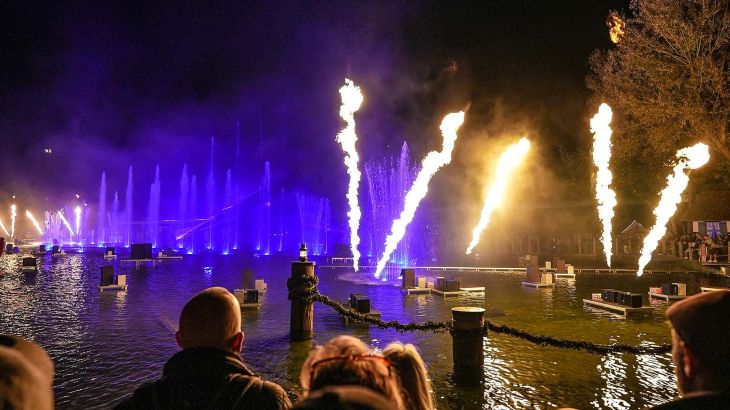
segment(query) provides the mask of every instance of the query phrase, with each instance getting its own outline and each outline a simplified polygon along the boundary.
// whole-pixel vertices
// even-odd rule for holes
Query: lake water
[[[286,279],[290,274],[290,263],[232,255],[188,255],[181,261],[167,261],[137,270],[114,261],[118,273],[128,273],[129,292],[99,292],[100,267],[107,264],[96,252],[39,258],[40,271],[33,277],[19,273],[19,255],[4,255],[0,260],[0,309],[0,333],[19,335],[36,341],[50,353],[56,364],[55,389],[57,408],[109,408],[144,382],[158,377],[166,360],[178,350],[174,338],[180,309],[191,296],[208,286],[240,287],[240,270],[254,268],[256,278],[264,278],[270,286],[260,309],[244,310],[244,361],[263,376],[284,385],[296,400],[300,367],[312,346],[339,334],[351,334],[380,349],[395,340],[416,344],[429,368],[439,409],[517,408],[554,408],[562,405],[580,408],[640,408],[672,399],[676,391],[670,355],[640,356],[625,354],[598,355],[530,344],[506,335],[491,334],[486,338],[482,382],[476,387],[465,388],[452,384],[451,336],[447,334],[399,333],[358,324],[346,324],[329,306],[315,305],[315,341],[290,343]],[[525,273],[449,273],[444,276],[461,276],[466,286],[486,286],[486,294],[444,299],[435,295],[403,296],[396,285],[366,281],[368,274],[356,274],[346,269],[317,268],[321,293],[343,301],[352,293],[366,293],[385,320],[414,321],[450,321],[452,306],[484,306],[493,316],[488,319],[537,333],[598,343],[658,344],[671,342],[663,316],[666,305],[655,301],[653,317],[627,320],[582,307],[582,299],[606,287],[646,294],[648,287],[669,281],[686,282],[690,293],[699,291],[700,286],[728,286],[724,278],[702,274],[646,274],[639,279],[632,275],[602,274],[579,274],[576,280],[558,280],[554,289],[528,289],[519,285]]]

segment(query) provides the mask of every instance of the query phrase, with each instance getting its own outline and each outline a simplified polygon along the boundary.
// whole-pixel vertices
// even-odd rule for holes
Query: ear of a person
[[[244,338],[244,336],[243,332],[239,332],[233,337],[232,341],[232,345],[231,347],[234,352],[239,353],[242,351],[242,347]]]
[[[691,377],[695,375],[698,369],[697,368],[698,363],[694,354],[687,344],[683,341],[680,341],[681,353],[683,356],[682,367],[682,371],[687,378]]]
[[[182,342],[182,338],[179,330],[175,333],[176,343],[177,343],[179,347],[184,349],[183,343]]]

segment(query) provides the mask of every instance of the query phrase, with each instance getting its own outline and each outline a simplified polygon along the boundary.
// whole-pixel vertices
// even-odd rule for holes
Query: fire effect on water
[[[0,227],[9,238],[10,236],[10,234],[4,224],[0,218]]]
[[[345,84],[339,91],[341,96],[342,104],[340,110],[340,116],[346,123],[345,128],[341,130],[336,139],[340,144],[345,155],[345,164],[350,178],[347,195],[349,207],[348,217],[349,221],[351,250],[353,255],[353,269],[358,272],[360,253],[358,249],[360,241],[358,231],[361,218],[361,212],[358,201],[358,190],[361,177],[361,173],[358,167],[359,157],[356,147],[357,137],[355,130],[354,112],[358,111],[363,101],[363,96],[358,86],[356,86],[352,80],[346,79]]]
[[[490,222],[491,214],[501,203],[508,185],[510,175],[523,160],[530,148],[530,141],[523,137],[516,143],[507,148],[502,154],[497,165],[493,184],[486,194],[479,222],[472,232],[472,239],[465,253],[470,255],[474,247],[479,243],[480,235]]]
[[[441,168],[451,162],[451,158],[457,136],[457,131],[464,122],[465,112],[447,114],[442,121],[440,128],[443,138],[443,146],[440,152],[432,151],[422,160],[422,167],[405,197],[404,207],[398,219],[393,222],[390,234],[386,237],[385,249],[376,266],[375,278],[379,278],[384,268],[398,244],[405,234],[405,230],[412,220],[421,201],[426,195],[428,191],[428,184],[435,173]]]
[[[26,210],[26,215],[31,221],[34,226],[40,235],[43,235],[43,232],[39,224],[32,214],[29,210]]]
[[[625,34],[624,30],[625,28],[625,24],[616,11],[611,12],[607,18],[606,23],[609,28],[609,34],[612,42],[617,44],[621,41],[621,37]]]
[[[675,213],[678,205],[681,200],[681,195],[687,187],[689,181],[689,177],[685,171],[700,168],[708,162],[710,157],[709,154],[708,146],[702,143],[699,143],[693,146],[681,149],[676,153],[677,163],[673,168],[673,172],[667,178],[667,186],[660,194],[660,200],[658,205],[654,211],[656,218],[655,224],[644,239],[643,247],[639,261],[637,276],[641,276],[646,265],[650,262],[652,253],[656,248],[660,239],[666,234],[666,226],[670,219]]]
[[[10,208],[11,210],[11,232],[10,237],[13,238],[15,237],[15,224],[17,213],[16,211],[17,209],[15,204],[12,204]]]
[[[593,150],[593,161],[597,169],[596,178],[596,185],[595,189],[598,206],[598,214],[603,228],[601,240],[603,244],[607,265],[611,268],[612,246],[612,219],[614,215],[614,209],[617,204],[616,194],[609,186],[612,181],[612,174],[609,168],[609,164],[611,156],[611,138],[612,130],[609,125],[612,119],[612,110],[606,103],[600,105],[598,113],[591,120],[590,125],[591,131],[594,135]]]
[[[72,236],[74,235],[74,234],[73,230],[68,221],[63,214],[62,211],[59,210],[57,213],[64,225]]]

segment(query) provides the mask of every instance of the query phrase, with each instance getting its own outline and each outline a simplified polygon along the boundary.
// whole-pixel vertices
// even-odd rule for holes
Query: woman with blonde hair
[[[430,382],[425,365],[420,355],[413,344],[404,344],[396,342],[387,346],[383,351],[384,356],[389,359],[399,376],[401,384],[401,394],[403,398],[404,407],[409,410],[431,410],[435,408]]]
[[[329,398],[324,399],[331,400],[333,395],[337,395],[339,401],[357,400],[361,394],[355,394],[351,392],[365,389],[370,393],[375,393],[381,399],[383,404],[378,404],[374,401],[369,402],[367,408],[388,409],[403,409],[400,391],[400,383],[396,372],[391,369],[390,361],[382,355],[373,352],[365,343],[354,337],[343,335],[334,338],[312,351],[304,363],[300,376],[303,393],[304,403],[321,397],[324,391]]]

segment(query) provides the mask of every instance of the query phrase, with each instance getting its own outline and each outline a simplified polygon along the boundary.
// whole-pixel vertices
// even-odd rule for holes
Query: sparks
[[[80,231],[81,219],[81,207],[77,206],[74,211],[75,217],[75,223],[76,235],[78,236]]]
[[[10,208],[11,210],[11,236],[10,234],[11,239],[15,237],[15,223],[17,214],[16,209],[17,209],[15,204],[12,204]]]
[[[375,278],[379,277],[390,257],[405,234],[405,230],[414,217],[416,210],[428,191],[428,185],[433,175],[441,168],[450,163],[452,153],[457,136],[457,131],[464,121],[464,112],[450,113],[443,118],[440,128],[443,138],[443,146],[440,152],[432,151],[422,160],[422,167],[405,198],[404,208],[399,217],[393,223],[390,233],[386,239],[385,250],[376,267]]]
[[[61,211],[59,210],[57,213],[64,225],[72,236],[74,235],[74,232],[69,223]]]
[[[0,226],[7,236],[10,237],[10,235],[4,224],[0,218]]]
[[[687,187],[689,180],[689,176],[683,171],[700,168],[709,161],[709,153],[708,146],[702,143],[699,143],[693,146],[679,150],[676,155],[677,159],[677,163],[673,169],[673,173],[667,177],[667,186],[660,194],[660,200],[658,205],[653,212],[656,217],[655,224],[644,239],[643,247],[639,261],[639,267],[637,272],[637,276],[641,276],[646,265],[650,262],[652,253],[656,248],[660,239],[666,234],[666,226],[670,218],[676,213],[677,205],[681,200],[681,195]]]
[[[616,11],[612,11],[607,18],[606,23],[609,28],[609,32],[610,38],[613,43],[617,44],[621,41],[621,37],[625,34],[624,30],[625,28],[625,24]]]
[[[39,224],[32,214],[29,210],[26,210],[26,215],[31,221],[40,235],[43,235],[43,232]]]
[[[614,216],[614,209],[617,204],[616,194],[609,186],[612,181],[612,173],[609,168],[609,164],[611,156],[611,138],[612,130],[609,125],[612,119],[612,110],[606,103],[600,105],[598,113],[591,119],[590,126],[591,131],[594,135],[593,150],[593,161],[597,169],[596,178],[596,185],[595,189],[598,206],[598,214],[603,228],[601,240],[603,244],[607,265],[611,268],[612,246],[612,219]]]
[[[496,167],[496,174],[492,185],[486,194],[479,222],[472,232],[472,239],[465,253],[470,254],[479,241],[482,231],[486,228],[490,221],[491,214],[503,200],[508,183],[510,175],[517,167],[525,157],[530,147],[530,141],[523,137],[516,143],[512,145],[503,152]]]
[[[345,164],[350,178],[347,195],[349,206],[349,210],[348,214],[350,233],[350,243],[353,256],[353,269],[358,272],[360,253],[358,249],[360,241],[358,232],[361,216],[361,212],[358,201],[358,190],[361,177],[361,173],[358,167],[359,157],[356,147],[357,135],[355,131],[355,125],[354,114],[360,107],[363,101],[363,97],[359,87],[355,85],[352,80],[346,79],[345,84],[339,91],[341,96],[342,102],[340,113],[341,118],[346,122],[346,126],[341,130],[336,139],[340,144],[345,155]]]

